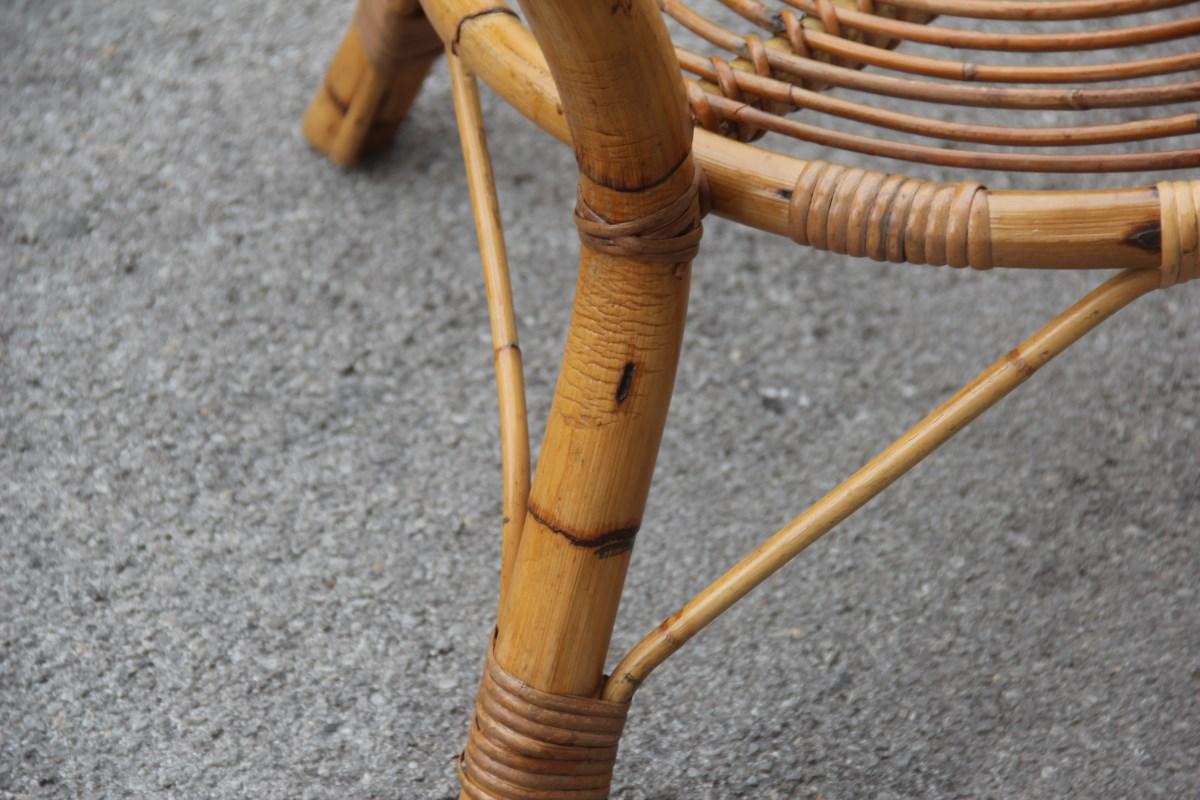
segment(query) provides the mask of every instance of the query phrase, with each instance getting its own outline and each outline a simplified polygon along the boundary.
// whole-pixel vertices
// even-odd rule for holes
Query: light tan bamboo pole
[[[304,115],[302,126],[305,136],[313,147],[341,166],[350,166],[365,154],[386,149],[409,111],[439,51],[438,42],[417,0],[361,0],[355,21],[350,25],[319,88]],[[365,42],[361,30],[364,6],[371,6],[365,19],[378,21],[385,16],[387,24],[376,29],[379,39]],[[388,52],[390,48],[409,49],[408,53]],[[384,41],[401,35],[404,41]]]
[[[575,301],[560,370],[511,578],[507,585],[466,748],[459,760],[461,796],[467,800],[573,798],[595,800],[606,797],[625,708],[595,700],[634,538],[640,526],[679,357],[699,214],[696,175],[690,157],[691,131],[677,65],[662,20],[650,0],[624,0],[612,6],[584,0],[529,0],[524,8],[558,85],[580,172],[577,224],[585,241],[580,257]],[[664,258],[645,257],[652,247],[663,247]]]
[[[498,400],[502,482],[502,538],[500,584],[500,608],[504,604],[525,516],[530,483],[530,462],[524,377],[499,206],[480,104],[477,82],[457,56],[447,51],[447,59],[487,295]]]
[[[585,249],[581,253],[573,314],[511,582],[495,643],[495,657],[502,667],[532,687],[555,694],[593,696],[599,691],[603,665],[634,538],[640,524],[672,389],[682,336],[690,274],[689,263],[661,264]],[[677,66],[663,20],[651,0],[625,0],[615,5],[579,0],[530,0],[522,5],[557,83],[580,170],[580,192],[589,207],[611,223],[636,220],[670,205],[690,189],[694,176],[690,158],[691,128]]]
[[[1060,192],[1024,191],[992,191],[988,197],[994,266],[1048,269],[1109,269],[1118,267],[1156,269],[1162,260],[1156,244],[1160,214],[1159,203],[1153,187]],[[489,0],[431,0],[426,10],[442,37],[456,37],[456,51],[472,71],[530,120],[560,140],[569,141],[566,119],[545,61],[527,29],[502,5]],[[712,189],[713,212],[764,231],[789,236],[788,210],[790,194],[807,161],[731,140],[704,130],[695,130],[694,152]]]
[[[1157,271],[1126,271],[1103,283],[977,377],[832,491],[798,516],[658,626],[622,659],[605,689],[604,699],[627,702],[647,676],[688,640],[817,539],[876,496],[960,430],[1034,374],[1041,366],[1130,302],[1160,286],[1161,277]]]

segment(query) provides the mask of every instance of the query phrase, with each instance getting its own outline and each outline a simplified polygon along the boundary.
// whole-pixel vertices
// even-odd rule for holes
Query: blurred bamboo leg
[[[304,115],[303,130],[310,144],[340,165],[350,166],[365,154],[386,149],[409,111],[433,62],[442,49],[441,41],[425,17],[417,0],[359,0],[354,20],[347,31],[330,66],[325,79]]]
[[[626,703],[649,673],[717,617],[808,546],[883,491],[925,457],[1034,374],[1034,372],[1117,311],[1160,285],[1159,272],[1152,270],[1134,270],[1121,273],[1102,284],[995,363],[828,494],[798,516],[658,626],[621,660],[606,688],[605,699]]]
[[[502,470],[502,539],[500,585],[500,608],[504,604],[526,512],[530,481],[530,461],[522,357],[519,344],[498,200],[482,117],[477,82],[458,57],[447,51],[447,55],[457,118],[472,203],[487,294],[497,387]]]

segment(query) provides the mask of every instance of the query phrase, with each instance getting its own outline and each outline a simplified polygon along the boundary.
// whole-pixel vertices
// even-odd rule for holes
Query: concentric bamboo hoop
[[[1160,226],[1159,200],[1153,187],[1073,191],[989,191],[989,212],[993,264],[998,267],[1064,269],[1158,268],[1162,258],[1157,237]],[[476,75],[539,127],[562,141],[568,141],[565,119],[553,81],[530,32],[500,4],[485,0],[442,0],[426,8],[431,22],[443,37],[456,38],[456,52]],[[694,133],[694,153],[706,173],[714,213],[770,233],[790,236],[789,207],[791,192],[805,166],[805,161],[697,129]]]

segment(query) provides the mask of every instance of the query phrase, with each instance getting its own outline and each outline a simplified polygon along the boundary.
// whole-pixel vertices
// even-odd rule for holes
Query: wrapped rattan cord
[[[428,59],[442,51],[443,44],[436,32],[426,19],[419,5],[405,0],[359,0],[355,13],[354,20],[366,59],[380,74],[394,75],[405,62]]]
[[[535,689],[503,669],[496,660],[491,646],[466,748],[460,757],[458,771],[464,794],[473,800],[528,800],[535,798],[562,800],[603,800],[607,799],[618,747],[629,705],[605,700],[552,694]]]
[[[633,220],[617,223],[607,221],[588,205],[581,187],[577,194],[575,220],[581,241],[586,247],[599,252],[627,257],[646,262],[675,264],[689,262],[697,255],[702,234],[701,218],[707,210],[705,183],[702,169],[696,164],[692,181],[687,190],[671,203],[657,211]]]
[[[1200,277],[1200,181],[1160,182],[1156,187],[1161,205],[1162,286],[1166,287]]]
[[[802,171],[793,190],[789,206],[789,224],[792,238],[798,243],[833,252],[886,261],[984,269],[992,267],[989,214],[986,187],[976,182],[940,183],[811,160]]]

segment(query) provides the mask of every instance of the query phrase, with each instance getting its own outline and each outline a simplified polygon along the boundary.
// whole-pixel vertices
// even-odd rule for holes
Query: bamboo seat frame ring
[[[719,616],[1090,331],[1143,295],[1200,278],[1200,182],[1183,174],[1200,166],[1198,82],[1200,17],[1185,0],[719,0],[750,31],[732,30],[684,0],[628,0],[617,5],[521,0],[521,15],[500,0],[359,0],[354,17],[302,124],[312,145],[343,167],[387,147],[440,54],[447,61],[487,293],[499,410],[503,496],[498,609],[467,742],[456,762],[462,797],[471,800],[601,800],[609,796],[621,736],[633,696],[656,669]],[[648,494],[679,360],[693,258],[704,251],[702,218],[711,213],[819,250],[903,264],[972,268],[1107,270],[1116,272],[983,372],[669,616],[605,673],[618,602]],[[541,129],[574,148],[579,170],[574,219],[581,247],[574,308],[539,459],[542,469],[532,476],[522,359],[499,207],[480,105],[479,79]],[[982,178],[992,173],[1113,174],[1155,172],[1154,180],[1105,189],[990,189]],[[771,135],[855,153],[872,168],[787,156],[753,143]],[[959,171],[954,182],[894,170],[899,162]],[[1079,63],[1062,63],[1062,53],[1081,54]]]

